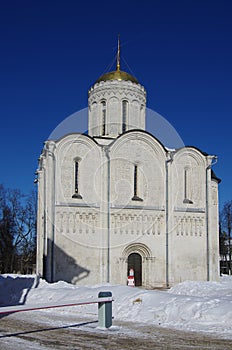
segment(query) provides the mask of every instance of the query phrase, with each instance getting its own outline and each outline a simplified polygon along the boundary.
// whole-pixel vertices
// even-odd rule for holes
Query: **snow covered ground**
[[[96,299],[100,291],[111,291],[114,299],[113,306],[113,315],[115,320],[131,322],[175,328],[188,331],[198,331],[216,334],[228,338],[232,338],[232,276],[222,276],[219,282],[198,282],[188,281],[181,283],[167,291],[151,290],[147,290],[119,285],[105,285],[78,287],[62,281],[56,283],[50,284],[34,275],[0,275],[0,306],[25,304],[29,305],[33,305],[50,302],[59,302],[64,303],[85,299],[87,300]],[[50,318],[59,316],[72,319],[76,315],[96,319],[97,313],[97,306],[96,304],[78,306],[44,310],[37,313],[37,318],[44,313],[48,313]]]

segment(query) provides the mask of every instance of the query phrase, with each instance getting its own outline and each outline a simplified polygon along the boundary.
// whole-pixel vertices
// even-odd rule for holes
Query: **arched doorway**
[[[129,276],[129,270],[132,269],[134,270],[135,286],[142,286],[142,258],[140,254],[136,253],[131,253],[128,257],[128,272],[127,276]]]

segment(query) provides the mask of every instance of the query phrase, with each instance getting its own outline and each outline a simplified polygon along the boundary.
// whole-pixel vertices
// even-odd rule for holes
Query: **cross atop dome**
[[[120,36],[118,33],[118,44],[117,59],[117,65],[116,68],[117,66],[117,71],[120,71]]]
[[[138,80],[135,77],[128,73],[124,71],[121,71],[120,66],[120,37],[118,34],[118,42],[117,59],[116,70],[109,72],[106,73],[101,76],[97,79],[96,83],[98,83],[102,81],[114,80],[123,81],[130,81],[134,83],[139,84]]]

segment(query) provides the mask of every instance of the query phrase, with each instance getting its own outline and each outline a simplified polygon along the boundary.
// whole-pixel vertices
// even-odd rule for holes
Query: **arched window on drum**
[[[128,102],[127,100],[123,100],[122,103],[122,133],[123,133],[127,131],[128,117]]]
[[[106,103],[107,102],[103,101],[101,103],[101,132],[102,136],[105,136],[106,134]]]

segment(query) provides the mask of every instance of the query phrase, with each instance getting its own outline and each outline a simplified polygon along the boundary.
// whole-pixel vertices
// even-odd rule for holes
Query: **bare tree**
[[[6,191],[2,185],[0,185],[0,269],[1,273],[6,273],[4,272],[12,271],[13,265],[13,261],[12,256],[13,258],[15,254],[14,239],[14,229],[15,229],[13,216],[11,211],[7,203],[7,198]]]
[[[20,257],[21,259],[20,264],[20,268],[21,272],[26,273],[31,273],[32,271],[33,265],[35,265],[36,255],[36,227],[37,205],[37,196],[36,191],[32,191],[29,196],[26,197],[26,202],[23,213],[22,217],[20,219],[23,225],[24,229],[24,233],[22,239],[20,243]]]
[[[231,238],[232,218],[232,201],[229,201],[224,204],[221,214],[221,225],[223,230],[224,242],[224,250],[225,260],[227,261],[228,271],[228,272],[231,276],[232,272],[231,255]]]
[[[20,190],[11,189],[5,190],[1,184],[0,187],[0,208],[1,212],[0,225],[0,272],[19,272],[28,273],[32,272],[32,267],[35,263],[36,241],[36,194],[34,191],[28,196],[23,195]]]

